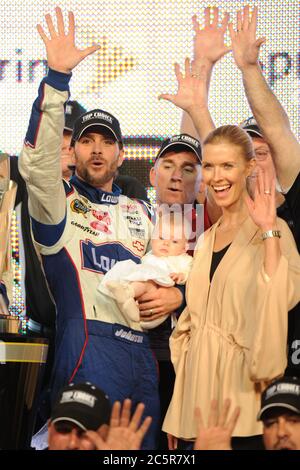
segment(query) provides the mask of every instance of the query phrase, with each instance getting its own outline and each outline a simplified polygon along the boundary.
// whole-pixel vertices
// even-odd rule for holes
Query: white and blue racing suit
[[[19,164],[20,173],[26,182],[29,198],[29,208],[35,245],[40,255],[48,286],[56,306],[57,313],[56,354],[51,391],[53,400],[61,388],[69,382],[90,381],[105,391],[112,402],[131,398],[134,406],[139,402],[145,403],[145,414],[153,417],[153,423],[143,443],[143,449],[155,449],[155,441],[159,419],[158,379],[156,366],[147,335],[142,332],[138,324],[132,325],[126,323],[114,300],[96,291],[100,278],[118,261],[130,259],[138,263],[146,252],[151,235],[150,208],[144,203],[122,196],[118,187],[114,185],[111,193],[102,191],[73,176],[69,184],[61,180],[60,151],[64,122],[64,105],[68,98],[70,75],[49,70],[48,76],[43,79],[39,89],[39,94],[33,105],[29,126]]]

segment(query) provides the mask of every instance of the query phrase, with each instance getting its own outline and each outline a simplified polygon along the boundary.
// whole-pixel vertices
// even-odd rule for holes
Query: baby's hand
[[[177,284],[183,283],[185,277],[183,273],[171,273],[170,276],[171,279]]]

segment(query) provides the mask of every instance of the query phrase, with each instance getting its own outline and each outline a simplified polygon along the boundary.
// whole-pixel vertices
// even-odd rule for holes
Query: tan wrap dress
[[[195,407],[200,405],[205,423],[207,422],[211,399],[216,398],[220,405],[226,397],[232,400],[232,409],[237,405],[241,407],[241,413],[233,436],[247,436],[260,434],[262,430],[261,423],[255,420],[260,407],[260,394],[268,381],[283,374],[286,366],[287,332],[288,311],[300,300],[300,258],[292,235],[284,220],[278,219],[278,227],[282,233],[280,241],[282,253],[278,268],[271,279],[263,272],[264,250],[261,232],[249,216],[241,227],[237,235],[216,270],[211,283],[209,277],[215,234],[217,223],[206,232],[203,241],[199,241],[195,255],[194,263],[187,284],[187,306],[181,315],[170,340],[171,354],[176,373],[176,380],[172,399],[163,426],[163,430],[177,437],[189,440],[196,437]]]

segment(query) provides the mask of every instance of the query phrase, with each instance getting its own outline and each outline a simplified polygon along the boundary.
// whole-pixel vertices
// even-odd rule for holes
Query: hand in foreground
[[[198,406],[195,411],[195,415],[198,425],[198,429],[197,436],[194,447],[194,450],[232,450],[231,445],[231,437],[239,416],[240,408],[236,407],[229,419],[228,414],[231,403],[230,398],[224,401],[220,413],[218,413],[218,404],[216,400],[212,400],[210,410],[207,427],[204,424],[200,408]]]
[[[110,423],[105,436],[101,427],[97,432],[91,431],[87,431],[84,438],[88,438],[93,444],[96,450],[139,450],[141,446],[143,439],[151,424],[152,418],[147,416],[141,424],[141,419],[145,408],[144,404],[140,403],[138,404],[132,418],[131,415],[131,399],[125,399],[122,406],[118,401],[114,403],[111,415]]]
[[[68,33],[65,33],[65,29],[63,15],[60,7],[55,8],[57,23],[57,32],[54,26],[51,15],[47,14],[45,17],[49,32],[50,40],[41,25],[37,25],[37,29],[46,47],[48,67],[56,71],[68,74],[86,57],[100,48],[100,46],[95,45],[82,50],[78,49],[75,45],[75,25],[74,14],[70,11],[68,15],[69,23]]]

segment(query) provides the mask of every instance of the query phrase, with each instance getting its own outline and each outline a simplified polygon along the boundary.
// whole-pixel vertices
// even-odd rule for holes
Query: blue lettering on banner
[[[105,243],[98,245],[95,244],[89,240],[87,241],[81,241],[81,247],[82,269],[86,269],[104,274],[110,270],[116,262],[126,260],[131,260],[136,263],[140,263],[140,258],[136,256],[129,250],[121,244],[117,242],[113,243]]]

